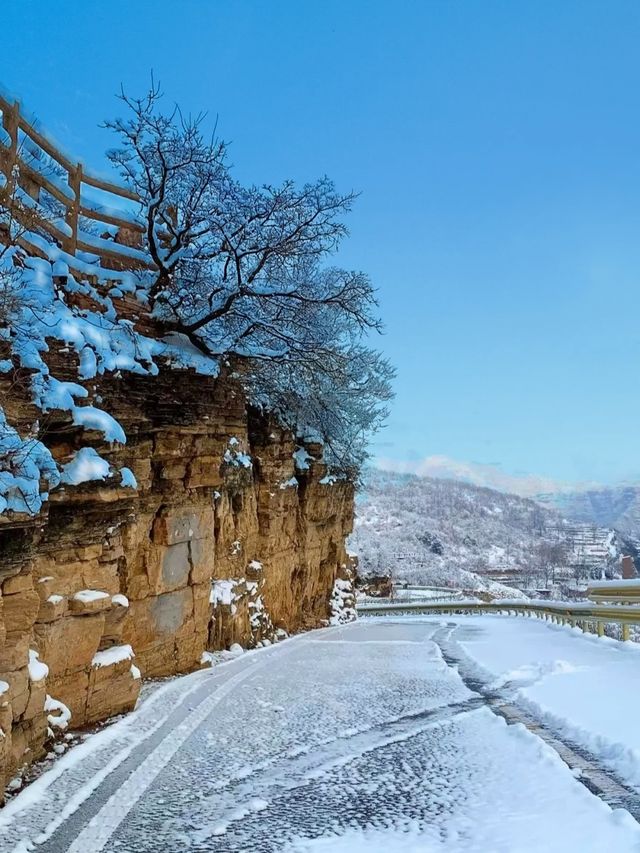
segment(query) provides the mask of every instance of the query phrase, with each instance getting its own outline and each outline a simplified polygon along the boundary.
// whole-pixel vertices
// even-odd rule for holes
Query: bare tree
[[[298,188],[290,180],[279,186],[245,187],[233,179],[225,160],[226,147],[214,136],[208,140],[203,132],[204,115],[184,116],[178,108],[165,115],[159,109],[160,89],[154,84],[143,98],[120,95],[129,115],[105,123],[119,135],[120,147],[108,153],[127,183],[141,197],[148,249],[157,269],[148,291],[154,315],[171,331],[183,334],[201,351],[217,357],[237,356],[246,360],[238,372],[256,403],[278,408],[291,426],[311,428],[332,448],[341,464],[359,464],[363,451],[363,436],[382,425],[393,372],[388,363],[366,345],[365,334],[380,330],[373,287],[366,274],[324,264],[348,232],[342,217],[352,209],[354,193],[339,194],[327,177]]]
[[[566,544],[560,540],[556,541],[550,541],[544,540],[539,545],[537,549],[539,564],[544,576],[545,587],[548,588],[549,582],[555,583],[556,577],[556,569],[566,564],[568,559],[568,552]]]

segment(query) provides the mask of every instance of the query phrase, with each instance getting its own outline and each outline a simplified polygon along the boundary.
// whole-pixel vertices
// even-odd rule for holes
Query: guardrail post
[[[604,636],[604,624],[601,620],[597,620],[597,634],[600,638]]]
[[[622,626],[622,640],[625,641],[629,641],[630,637],[630,627],[628,623],[623,623]]]

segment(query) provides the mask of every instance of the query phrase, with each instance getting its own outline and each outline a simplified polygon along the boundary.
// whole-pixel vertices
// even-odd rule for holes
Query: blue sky
[[[408,461],[434,455],[500,466],[510,473],[530,472],[566,481],[640,479],[640,51],[640,6],[637,2],[444,0],[263,0],[176,0],[5,1],[2,12],[4,33],[0,77],[68,150],[100,170],[111,138],[98,122],[120,111],[113,97],[121,82],[132,91],[143,91],[152,67],[168,98],[195,112],[206,108],[231,146],[237,175],[248,181],[304,180],[328,173],[341,188],[363,192],[350,221],[352,236],[340,255],[344,265],[366,269],[377,284],[388,333],[379,342],[398,368],[397,394],[389,424],[374,447],[379,456]]]

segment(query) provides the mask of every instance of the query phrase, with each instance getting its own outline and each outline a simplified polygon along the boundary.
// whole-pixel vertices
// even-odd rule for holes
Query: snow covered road
[[[555,661],[565,659],[565,675],[576,670],[570,654],[586,659],[617,653],[618,645],[591,646],[587,640],[521,620],[486,617],[460,619],[460,627],[448,628],[438,619],[365,619],[351,625],[306,634],[206,671],[169,682],[149,697],[134,714],[99,733],[69,753],[0,812],[0,850],[60,852],[224,851],[357,853],[361,850],[407,853],[520,853],[618,850],[640,852],[640,827],[625,810],[613,810],[587,790],[551,748],[521,725],[506,725],[444,660],[438,642],[444,632],[504,687],[529,690],[549,677],[564,677]],[[561,657],[540,637],[566,642]],[[622,666],[640,671],[640,657],[625,657]],[[516,642],[517,630],[534,632]],[[581,643],[589,649],[572,652]]]

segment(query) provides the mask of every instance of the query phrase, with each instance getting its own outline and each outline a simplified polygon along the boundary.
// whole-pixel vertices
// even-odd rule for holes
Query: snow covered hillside
[[[361,574],[390,574],[416,584],[453,586],[470,590],[486,590],[500,595],[499,585],[507,583],[521,589],[543,588],[562,581],[574,584],[602,574],[617,574],[620,555],[628,546],[614,531],[594,525],[567,521],[555,510],[542,506],[532,500],[461,482],[369,469],[357,506],[356,527],[349,546],[359,555]]]

